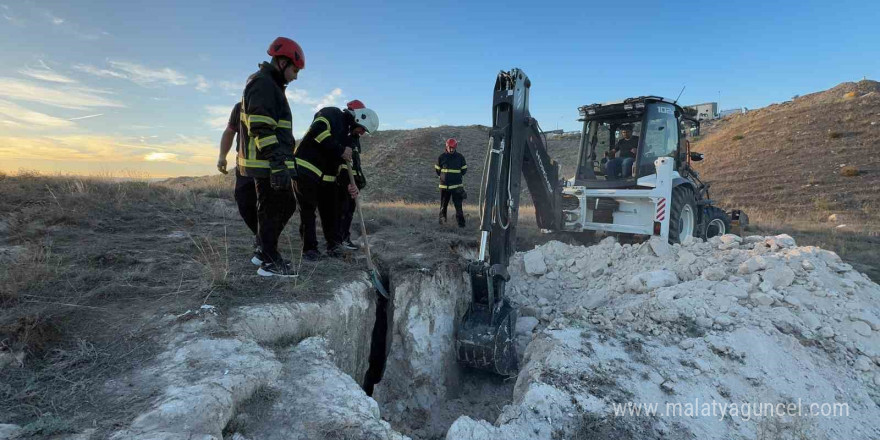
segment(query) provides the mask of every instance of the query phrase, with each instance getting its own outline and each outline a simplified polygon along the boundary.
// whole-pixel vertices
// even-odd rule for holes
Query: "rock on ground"
[[[378,404],[364,393],[361,387],[349,376],[340,370],[334,362],[326,339],[313,337],[304,340],[285,354],[286,359],[280,378],[271,385],[277,390],[277,396],[270,409],[257,426],[249,426],[245,438],[272,440],[318,440],[353,439],[376,440],[404,440],[408,438],[393,430],[389,424],[381,419]]]
[[[164,391],[151,410],[135,418],[130,427],[112,434],[112,440],[140,440],[196,438],[201,439],[222,438],[222,430],[232,416],[235,404],[249,396],[260,386],[274,381],[279,375],[281,367],[274,354],[253,342],[230,339],[205,339],[201,338],[182,342],[160,355],[155,365],[139,372],[140,380],[161,382]]]

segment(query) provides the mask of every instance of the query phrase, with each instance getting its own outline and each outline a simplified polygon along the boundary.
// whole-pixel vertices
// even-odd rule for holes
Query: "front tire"
[[[707,240],[713,237],[731,233],[731,219],[722,209],[712,206],[708,206],[705,211],[706,221],[703,238]]]
[[[696,224],[696,214],[694,194],[691,188],[681,185],[673,189],[672,196],[672,203],[669,223],[669,241],[671,244],[680,243],[688,236],[694,236]]]

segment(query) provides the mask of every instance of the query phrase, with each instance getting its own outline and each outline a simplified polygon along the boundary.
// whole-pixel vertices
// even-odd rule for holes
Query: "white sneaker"
[[[277,276],[279,277],[290,278],[298,277],[298,274],[294,273],[290,263],[282,260],[280,263],[272,262],[264,262],[257,271],[258,275],[266,277]]]

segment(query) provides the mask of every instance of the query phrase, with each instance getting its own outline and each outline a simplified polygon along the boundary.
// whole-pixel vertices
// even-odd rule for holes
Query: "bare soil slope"
[[[391,201],[400,200],[420,202],[433,202],[439,198],[438,183],[434,168],[438,156],[443,153],[445,139],[452,137],[459,141],[458,151],[464,155],[468,164],[468,173],[465,177],[465,185],[472,202],[477,200],[490,128],[479,125],[466,126],[446,126],[404,130],[378,131],[376,135],[364,137],[362,143],[364,150],[362,160],[368,183],[366,194],[370,201]],[[578,137],[567,136],[562,138],[549,138],[548,144],[552,157],[563,164],[563,172],[571,174],[577,155]]]
[[[713,182],[711,195],[726,208],[744,208],[756,223],[767,226],[788,228],[793,234],[812,236],[807,242],[834,249],[850,259],[876,260],[880,242],[877,237],[880,232],[880,95],[880,82],[865,80],[855,83],[844,83],[828,90],[796,98],[790,101],[705,124],[702,138],[691,149],[705,153],[705,161],[696,165],[706,180]],[[878,267],[860,266],[865,271],[877,279]],[[834,243],[842,240],[850,243]]]

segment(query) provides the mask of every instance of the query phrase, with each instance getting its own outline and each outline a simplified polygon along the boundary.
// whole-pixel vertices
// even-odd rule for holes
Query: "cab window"
[[[655,173],[654,162],[658,157],[675,157],[678,149],[678,126],[674,106],[664,103],[655,103],[648,106],[648,111],[646,117],[646,124],[639,162],[639,177]]]

